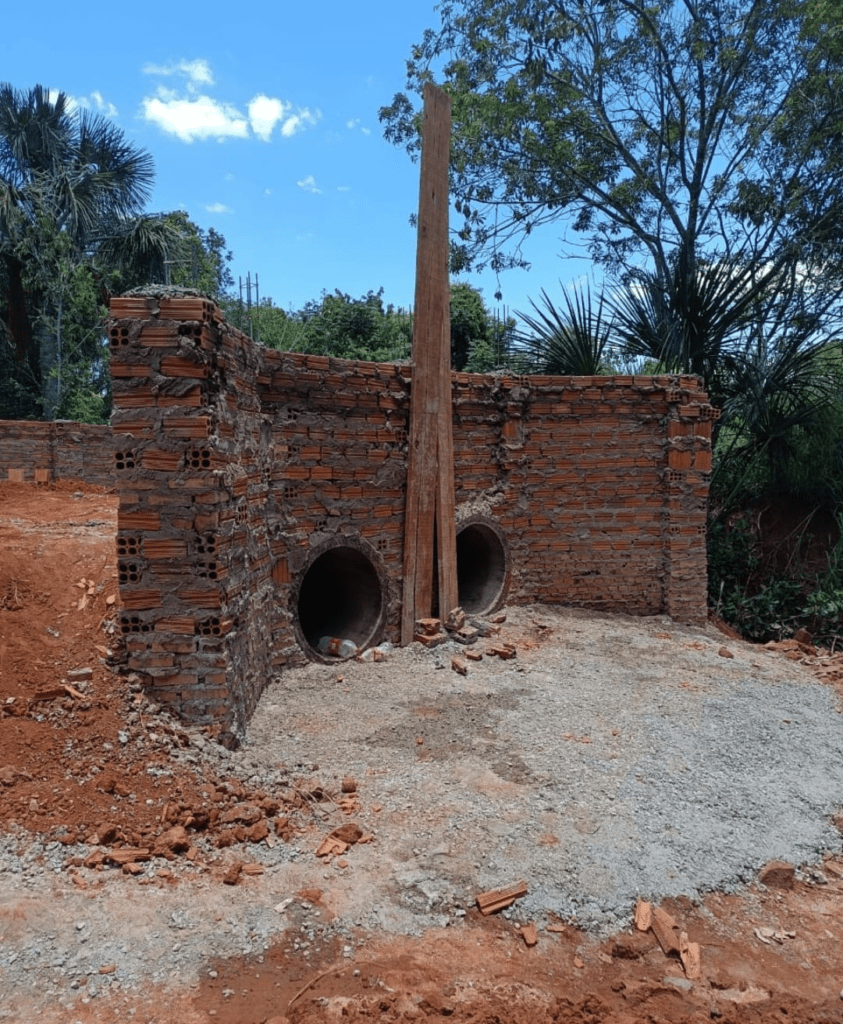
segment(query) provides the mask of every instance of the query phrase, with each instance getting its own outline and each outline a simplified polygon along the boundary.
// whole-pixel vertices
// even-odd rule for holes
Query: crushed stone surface
[[[531,890],[520,905],[526,914],[554,913],[598,934],[628,923],[636,897],[697,896],[714,888],[729,891],[753,879],[758,868],[771,858],[807,863],[840,842],[831,820],[843,792],[843,722],[836,694],[775,653],[735,641],[723,658],[723,637],[712,627],[685,630],[665,618],[640,619],[572,610],[530,607],[510,609],[500,637],[515,644],[519,655],[509,662],[487,654],[462,677],[450,669],[450,656],[464,653],[457,644],[394,651],[386,663],[313,665],[290,673],[267,690],[250,727],[248,745],[239,756],[258,772],[283,756],[289,764],[316,765],[326,778],[355,774],[368,803],[383,807],[374,820],[378,843],[355,852],[355,885],[349,892],[349,912],[374,927],[420,928],[424,915],[437,915],[458,895],[493,889],[523,876]],[[397,889],[397,905],[352,910],[362,875],[369,873]],[[421,913],[421,920],[401,914],[407,904]]]

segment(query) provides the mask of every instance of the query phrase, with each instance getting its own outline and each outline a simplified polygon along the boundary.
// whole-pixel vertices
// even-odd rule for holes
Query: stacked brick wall
[[[270,426],[261,416],[257,392],[261,350],[224,323],[215,305],[199,298],[141,298],[116,299],[111,306],[110,337],[114,403],[112,416],[114,461],[119,493],[117,551],[122,607],[121,624],[133,668],[142,673],[154,695],[191,721],[220,724],[224,733],[241,733],[269,674],[273,587],[264,513],[273,446]]]
[[[276,669],[302,657],[294,629],[295,609],[291,607],[291,593],[311,550],[339,536],[361,541],[387,581],[386,606],[387,634],[397,640],[400,611],[407,431],[409,408],[409,367],[327,357],[265,351],[266,370],[259,383],[263,409],[272,416],[273,434],[278,442],[267,511],[280,609],[274,639]]]
[[[383,585],[383,637],[398,640],[401,612],[404,512],[411,367],[265,350],[225,324],[215,306],[199,297],[147,297],[114,300],[110,328],[114,390],[114,464],[120,498],[118,533],[123,626],[133,668],[142,673],[155,695],[195,722],[218,722],[227,733],[241,733],[263,686],[285,667],[304,661],[306,645],[297,624],[296,594],[308,565],[328,545],[346,544],[366,553]],[[461,374],[452,375],[457,523],[482,517],[503,535],[509,559],[509,601],[542,601],[639,614],[667,613],[684,622],[701,621],[705,615],[705,520],[713,411],[696,377],[525,377]]]
[[[455,453],[458,512],[484,506],[503,528],[513,561],[510,600],[534,600],[643,614],[665,611],[683,621],[699,621],[705,614],[705,523],[712,420],[715,414],[695,377],[482,377],[458,373],[455,378]]]
[[[85,424],[68,421],[0,421],[0,479],[21,482],[47,483],[59,480],[76,480],[109,488],[115,485],[114,468],[111,450],[111,432],[109,426]]]

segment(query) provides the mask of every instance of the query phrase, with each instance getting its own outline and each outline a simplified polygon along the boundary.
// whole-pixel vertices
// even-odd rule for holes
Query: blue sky
[[[48,0],[31,8],[17,3],[4,12],[5,50],[0,78],[24,90],[40,82],[112,118],[132,142],[152,153],[156,167],[156,184],[149,211],[183,208],[199,226],[220,230],[234,254],[233,276],[259,275],[261,295],[288,309],[336,288],[355,296],[383,286],[385,300],[401,307],[413,304],[416,235],[407,222],[418,202],[418,165],[383,139],[377,113],[404,85],[405,59],[426,28],[438,24],[431,0],[368,0],[363,5],[324,0],[320,5],[252,2],[247,4],[148,2],[125,7],[85,0],[77,6]],[[529,309],[529,298],[583,275],[585,263],[559,260],[558,228],[538,231],[525,251],[533,269],[503,275],[503,302],[510,310]],[[489,307],[496,308],[494,276],[464,278],[482,289]]]

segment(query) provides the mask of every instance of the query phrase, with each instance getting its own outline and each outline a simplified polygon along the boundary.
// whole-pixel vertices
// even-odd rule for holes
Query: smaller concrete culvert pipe
[[[457,525],[456,545],[459,604],[467,614],[481,615],[491,613],[504,602],[509,583],[509,558],[506,544],[501,529],[493,520],[482,517],[472,517]]]
[[[297,633],[307,655],[318,660],[337,661],[336,657],[319,650],[320,640],[326,637],[342,641],[349,641],[360,651],[378,639],[383,628],[385,597],[381,576],[372,559],[357,546],[340,541],[314,554],[306,566],[300,581],[295,605]]]

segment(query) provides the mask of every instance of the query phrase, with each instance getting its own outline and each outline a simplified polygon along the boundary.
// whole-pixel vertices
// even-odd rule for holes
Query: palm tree
[[[535,314],[517,313],[529,330],[519,332],[515,340],[528,354],[537,372],[566,375],[597,375],[605,371],[604,357],[610,346],[612,324],[604,315],[605,301],[601,293],[596,303],[592,303],[589,289],[575,289],[572,294],[563,288],[564,309],[556,306],[545,290],[541,290],[541,306],[530,300]]]
[[[816,414],[839,393],[839,376],[826,354],[840,349],[841,328],[840,283],[834,278],[827,280],[820,266],[811,273],[796,261],[762,266],[735,258],[700,262],[691,280],[674,273],[667,281],[654,274],[641,274],[632,285],[610,297],[613,335],[626,354],[653,361],[665,371],[700,375],[712,402],[722,410],[722,419],[715,426],[713,444],[723,430],[726,439],[719,449],[714,478],[724,473],[738,481],[746,478],[754,465],[773,488],[779,481],[798,432],[809,429]]]
[[[54,418],[61,397],[62,317],[66,284],[75,268],[84,263],[100,272],[125,266],[141,254],[149,265],[162,264],[176,239],[166,221],[143,218],[140,213],[151,192],[154,172],[151,155],[127,142],[121,130],[103,116],[72,107],[65,93],[52,94],[39,84],[25,92],[0,83],[0,254],[7,283],[5,328],[13,341],[19,362],[33,346],[38,349],[44,418]]]

